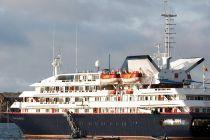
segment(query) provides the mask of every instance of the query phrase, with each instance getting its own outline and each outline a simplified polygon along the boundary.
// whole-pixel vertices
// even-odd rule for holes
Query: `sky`
[[[0,0],[0,92],[14,92],[28,90],[30,84],[37,82],[46,78],[52,76],[52,66],[51,66],[53,54],[52,44],[53,40],[53,31],[55,35],[54,38],[55,54],[61,53],[62,59],[61,73],[71,73],[75,72],[75,66],[76,26],[78,27],[77,37],[78,49],[78,71],[95,70],[94,63],[99,59],[101,68],[108,68],[108,56],[111,55],[111,67],[114,69],[120,68],[126,56],[131,55],[135,55],[148,54],[152,56],[156,51],[155,44],[160,43],[163,48],[164,19],[160,15],[164,12],[163,4],[163,0],[17,0]],[[177,14],[175,21],[176,24],[175,29],[176,33],[175,38],[175,43],[172,50],[174,58],[205,57],[205,64],[210,66],[210,4],[210,0],[169,0],[171,10]],[[202,77],[201,66],[193,72],[193,77],[197,78]],[[209,73],[206,77],[209,78]]]

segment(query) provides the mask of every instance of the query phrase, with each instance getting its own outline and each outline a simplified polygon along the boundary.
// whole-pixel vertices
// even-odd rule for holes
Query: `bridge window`
[[[72,82],[74,78],[74,75],[60,75],[62,76],[58,76],[56,80],[68,81]]]
[[[175,73],[174,76],[174,78],[178,78],[179,77],[178,73]]]

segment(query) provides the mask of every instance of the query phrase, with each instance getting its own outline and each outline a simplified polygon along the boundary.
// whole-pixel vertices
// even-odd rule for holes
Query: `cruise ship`
[[[31,85],[35,89],[32,91],[24,91],[19,97],[23,100],[20,102],[15,102],[11,107],[11,112],[8,112],[10,121],[15,123],[22,131],[26,135],[67,135],[76,138],[88,136],[114,136],[118,137],[141,136],[160,136],[179,137],[202,136],[208,136],[210,133],[210,91],[206,82],[205,74],[208,70],[204,63],[202,67],[201,77],[203,74],[203,81],[199,82],[192,79],[191,74],[194,68],[204,62],[204,57],[184,58],[172,61],[171,48],[173,41],[173,30],[175,14],[165,11],[162,15],[165,19],[165,35],[164,44],[165,52],[156,54],[156,58],[163,63],[160,65],[152,56],[144,55],[127,56],[120,70],[113,70],[107,69],[103,70],[99,69],[94,72],[79,72],[67,74],[59,74],[60,60],[60,56],[54,58],[52,65],[53,67],[53,76]],[[95,65],[98,67],[98,60]]]

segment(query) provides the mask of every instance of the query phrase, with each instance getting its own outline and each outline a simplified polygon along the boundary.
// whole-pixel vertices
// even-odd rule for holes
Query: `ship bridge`
[[[136,56],[127,56],[123,64],[121,69],[123,70],[130,71],[137,71],[141,72],[144,76],[142,80],[143,83],[146,84],[157,84],[161,83],[170,84],[182,84],[184,83],[188,85],[192,81],[190,73],[191,69],[192,70],[197,66],[204,61],[204,58],[200,57],[193,58],[179,59],[174,61],[170,63],[169,68],[170,69],[160,69],[152,59],[149,55],[138,55]]]

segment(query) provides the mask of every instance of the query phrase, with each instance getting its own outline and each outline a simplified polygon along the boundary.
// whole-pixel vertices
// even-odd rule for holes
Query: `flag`
[[[204,65],[203,68],[203,72],[207,72],[208,71],[208,67]]]

